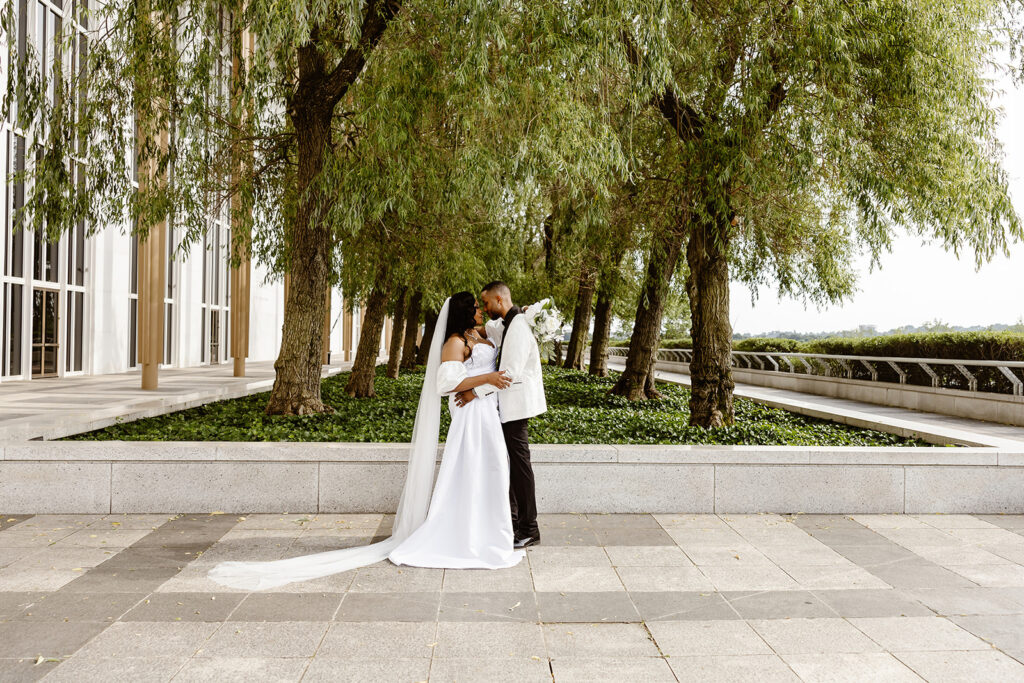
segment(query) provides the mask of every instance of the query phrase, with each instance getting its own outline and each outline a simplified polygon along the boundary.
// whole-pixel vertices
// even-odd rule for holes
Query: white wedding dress
[[[439,431],[441,394],[451,391],[464,377],[494,370],[494,348],[478,343],[466,362],[440,362],[449,305],[447,300],[441,308],[431,344],[414,426],[406,478],[396,513],[391,537],[375,543],[267,562],[222,561],[208,572],[208,578],[221,585],[254,591],[318,578],[381,562],[394,555],[393,561],[420,566],[445,567],[508,567],[520,562],[526,551],[513,549],[509,495],[508,458],[494,396],[489,401],[477,399],[462,408],[455,408],[434,494],[432,495]]]
[[[460,568],[501,568],[513,566],[523,558],[525,550],[514,550],[509,495],[509,461],[498,412],[496,394],[473,400],[461,408],[455,405],[453,396],[449,396],[449,407],[452,418],[426,521],[388,555],[394,564],[427,567]],[[438,384],[441,391],[453,388],[465,378],[495,371],[496,348],[486,343],[475,343],[468,360],[441,362],[438,373]]]

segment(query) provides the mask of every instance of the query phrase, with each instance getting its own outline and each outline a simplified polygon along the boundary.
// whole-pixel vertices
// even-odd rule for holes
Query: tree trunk
[[[608,363],[608,350],[610,343],[610,331],[612,315],[612,308],[614,301],[610,288],[602,281],[598,294],[594,317],[594,330],[591,348],[589,370],[589,374],[600,377],[605,377],[609,376]]]
[[[299,415],[334,411],[322,402],[320,389],[323,334],[330,263],[331,242],[330,231],[321,217],[329,203],[316,186],[324,164],[324,155],[329,143],[332,109],[311,99],[297,104],[292,114],[298,150],[297,191],[298,203],[292,223],[287,227],[290,259],[287,266],[290,281],[285,302],[281,347],[275,365],[276,377],[266,409],[267,414]]]
[[[596,272],[589,274],[580,281],[573,318],[573,325],[563,367],[569,369],[584,370],[584,355],[586,348],[590,325],[593,306],[593,298],[596,276]]]
[[[426,365],[430,349],[430,346],[438,320],[439,314],[439,310],[427,310],[424,314],[425,323],[424,326],[424,332],[417,355],[416,361],[417,365]]]
[[[562,363],[563,340],[560,338],[554,341],[550,361],[554,365],[561,365]]]
[[[407,286],[403,286],[399,289],[395,307],[389,351],[389,358],[386,373],[387,377],[394,379],[398,378],[403,342],[403,334],[406,312]]]
[[[406,370],[412,370],[415,366],[417,349],[416,344],[422,305],[422,291],[416,291],[412,295],[407,312],[404,345],[400,367]]]
[[[372,290],[364,308],[365,314],[358,347],[350,377],[345,390],[350,397],[363,398],[373,397],[376,362],[378,357],[381,337],[386,316],[387,300],[389,293],[387,283],[388,273],[386,267],[380,267]]]
[[[687,287],[690,302],[693,345],[693,358],[689,366],[691,379],[690,424],[707,428],[725,426],[734,424],[733,392],[734,386],[731,371],[731,329],[729,318],[728,221],[723,219],[717,224],[702,223],[694,226],[689,238],[687,249],[688,272]]]
[[[594,332],[591,347],[589,370],[589,374],[600,377],[605,377],[609,376],[608,363],[608,350],[610,343],[610,331],[612,319],[612,309],[620,280],[619,270],[625,254],[625,249],[617,246],[612,257],[605,265],[600,276],[600,280],[597,293],[597,301],[594,318]]]
[[[682,248],[682,239],[675,231],[669,231],[659,237],[652,248],[644,283],[639,299],[625,370],[611,391],[613,394],[625,396],[631,401],[657,397],[657,393],[648,393],[648,378],[651,374],[659,340],[667,290]]]

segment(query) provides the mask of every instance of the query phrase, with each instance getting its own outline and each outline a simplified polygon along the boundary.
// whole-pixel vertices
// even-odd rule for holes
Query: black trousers
[[[516,538],[528,536],[539,538],[534,476],[531,464],[527,425],[529,419],[522,419],[502,423],[503,433],[509,455],[510,473],[510,488],[509,493],[513,531]]]

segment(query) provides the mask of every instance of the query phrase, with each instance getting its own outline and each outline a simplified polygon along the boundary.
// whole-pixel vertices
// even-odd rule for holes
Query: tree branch
[[[326,76],[324,84],[324,94],[333,106],[341,99],[364,68],[367,57],[380,41],[390,21],[396,16],[402,5],[402,0],[372,0],[369,4],[363,21],[358,44],[348,49],[333,70]]]

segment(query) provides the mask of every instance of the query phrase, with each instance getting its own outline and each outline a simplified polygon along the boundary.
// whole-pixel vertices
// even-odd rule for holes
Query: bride
[[[495,393],[458,407],[452,394],[487,384],[503,389],[510,383],[506,375],[496,371],[496,347],[486,338],[481,312],[471,292],[457,292],[442,306],[432,340],[416,417],[407,475],[390,537],[377,543],[268,562],[222,562],[207,575],[221,585],[250,590],[261,590],[338,573],[388,559],[396,565],[453,568],[505,568],[519,563],[526,551],[514,550],[510,507],[508,455],[501,428]],[[451,420],[436,484],[431,495],[440,423],[440,396],[448,394]]]

